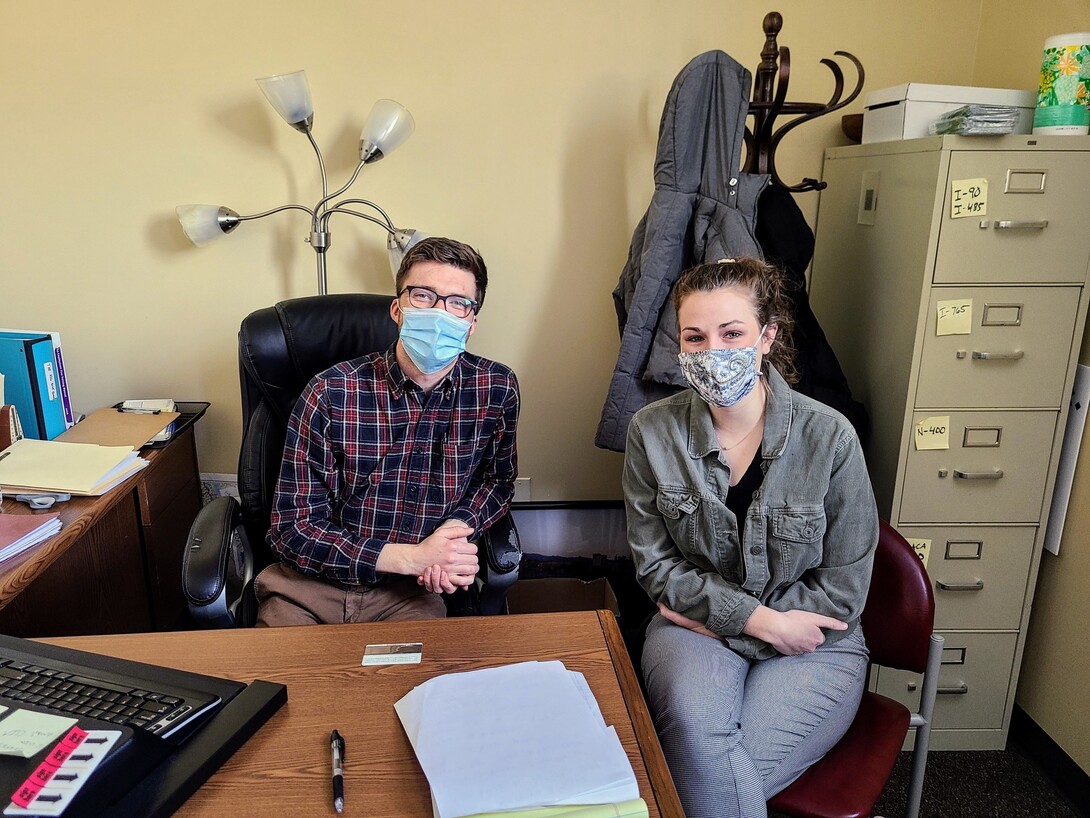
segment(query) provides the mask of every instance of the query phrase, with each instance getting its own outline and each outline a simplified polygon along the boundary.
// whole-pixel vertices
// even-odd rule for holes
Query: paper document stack
[[[1012,134],[1019,122],[1020,109],[1012,106],[973,104],[968,104],[942,114],[929,125],[930,134],[991,135]]]
[[[106,446],[84,443],[72,443],[53,440],[47,441],[25,438],[17,441],[0,453],[0,489],[9,493],[58,492],[95,496],[100,495],[149,464],[130,446]]]
[[[567,670],[560,661],[522,663],[436,677],[413,689],[394,705],[431,788],[436,818],[461,818],[501,812],[517,815],[591,818],[598,815],[648,816],[646,804],[641,800],[632,767],[613,727],[606,724],[583,674]]]
[[[0,514],[0,561],[10,558],[56,534],[62,528],[58,513],[42,516],[22,514]]]

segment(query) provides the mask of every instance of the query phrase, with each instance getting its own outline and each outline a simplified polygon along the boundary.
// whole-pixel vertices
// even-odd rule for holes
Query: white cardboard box
[[[908,83],[867,94],[864,99],[863,143],[917,138],[929,136],[929,125],[941,114],[967,104],[1011,105],[1020,108],[1019,121],[1013,133],[1020,134],[1031,134],[1036,92],[1005,89]]]

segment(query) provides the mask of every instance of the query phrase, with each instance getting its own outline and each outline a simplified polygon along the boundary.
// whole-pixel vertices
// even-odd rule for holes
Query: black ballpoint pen
[[[337,813],[342,813],[344,806],[343,771],[343,765],[345,754],[345,741],[335,728],[330,737],[332,760],[332,776],[333,804]]]

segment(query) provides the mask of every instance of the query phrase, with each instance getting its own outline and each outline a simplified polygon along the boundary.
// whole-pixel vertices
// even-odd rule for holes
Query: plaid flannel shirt
[[[455,518],[474,528],[476,537],[509,510],[517,470],[516,426],[520,403],[517,379],[507,366],[464,352],[449,375],[428,393],[404,375],[392,349],[339,364],[314,378],[300,398],[289,421],[282,465],[274,497],[268,543],[275,554],[302,573],[348,585],[373,584],[379,580],[374,563],[387,542],[417,543],[433,532],[442,521]]]

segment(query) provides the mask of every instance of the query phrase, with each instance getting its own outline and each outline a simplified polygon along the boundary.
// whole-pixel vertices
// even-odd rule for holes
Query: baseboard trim
[[[1035,763],[1054,787],[1080,815],[1087,815],[1084,807],[1076,806],[1090,804],[1090,775],[1079,766],[1017,703],[1013,708],[1007,746],[1013,745]]]
[[[511,507],[513,511],[530,510],[581,510],[616,509],[623,508],[623,501],[619,500],[569,500],[567,501],[536,501],[514,502]]]

